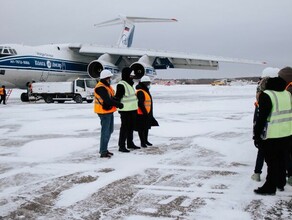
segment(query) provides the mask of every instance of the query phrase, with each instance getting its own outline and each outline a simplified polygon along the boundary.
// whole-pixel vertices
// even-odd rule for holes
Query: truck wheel
[[[78,95],[75,95],[74,100],[76,103],[82,103],[83,101],[82,96],[80,94],[76,94]]]
[[[54,101],[53,102],[53,97],[49,95],[48,95],[44,97],[45,102],[48,103],[53,103]]]
[[[28,102],[29,101],[28,94],[29,93],[22,93],[20,97],[21,101],[24,102]]]

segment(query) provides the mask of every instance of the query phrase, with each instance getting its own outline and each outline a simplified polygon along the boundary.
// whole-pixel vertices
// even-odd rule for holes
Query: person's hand
[[[262,147],[262,139],[254,137],[253,140],[254,138],[254,146],[259,149]]]
[[[118,108],[121,109],[124,107],[123,103],[119,103]]]

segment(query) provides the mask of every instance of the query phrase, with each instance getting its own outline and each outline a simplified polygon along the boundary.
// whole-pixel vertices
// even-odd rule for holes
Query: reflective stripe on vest
[[[0,88],[0,95],[4,95],[4,88]]]
[[[265,90],[264,92],[270,97],[272,104],[272,109],[270,114],[267,120],[267,128],[266,133],[264,139],[277,138],[287,137],[291,135],[292,135],[292,100],[291,95],[288,91],[284,91],[280,92],[269,90]]]
[[[95,100],[94,105],[94,112],[98,114],[105,114],[112,113],[116,111],[116,107],[114,106],[112,106],[112,108],[108,110],[104,110],[102,106],[103,104],[103,99],[94,91]],[[102,87],[106,88],[107,91],[110,97],[113,97],[115,92],[114,90],[110,85],[109,87],[104,85],[102,82],[98,82],[95,88]]]
[[[136,93],[136,94],[140,91],[142,91],[144,94],[145,99],[144,102],[144,106],[146,109],[147,113],[149,113],[151,109],[151,99],[149,94],[145,91],[141,89],[138,89]],[[138,107],[138,109],[137,113],[141,115],[143,114],[143,113],[140,107]]]
[[[128,82],[121,80],[118,84],[124,85],[125,93],[121,101],[123,103],[124,107],[121,109],[118,110],[120,111],[130,111],[137,110],[138,108],[138,101],[135,92],[134,88],[127,83]]]

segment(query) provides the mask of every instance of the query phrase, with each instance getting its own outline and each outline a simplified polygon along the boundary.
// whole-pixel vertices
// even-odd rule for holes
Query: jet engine
[[[135,75],[135,78],[138,79],[142,78],[145,74],[146,75],[152,78],[156,75],[156,72],[154,68],[150,63],[154,62],[152,61],[151,61],[147,55],[143,55],[138,61],[134,63],[130,66],[133,70]]]
[[[92,78],[96,79],[100,77],[100,74],[102,70],[106,69],[110,70],[113,74],[120,72],[119,71],[118,67],[113,64],[115,62],[114,57],[113,57],[108,54],[103,54],[96,60],[92,60],[94,61],[90,62],[87,68],[88,75]]]

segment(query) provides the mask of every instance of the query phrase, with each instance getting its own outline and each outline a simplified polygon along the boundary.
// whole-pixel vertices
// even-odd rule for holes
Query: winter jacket
[[[272,102],[268,94],[267,94],[263,92],[259,95],[259,110],[258,115],[254,128],[254,135],[253,139],[256,140],[262,140],[261,135],[263,134],[267,121],[272,109]],[[266,85],[266,90],[280,91],[284,91],[286,86],[286,82],[281,78],[279,77],[275,77],[277,78],[269,78]]]

